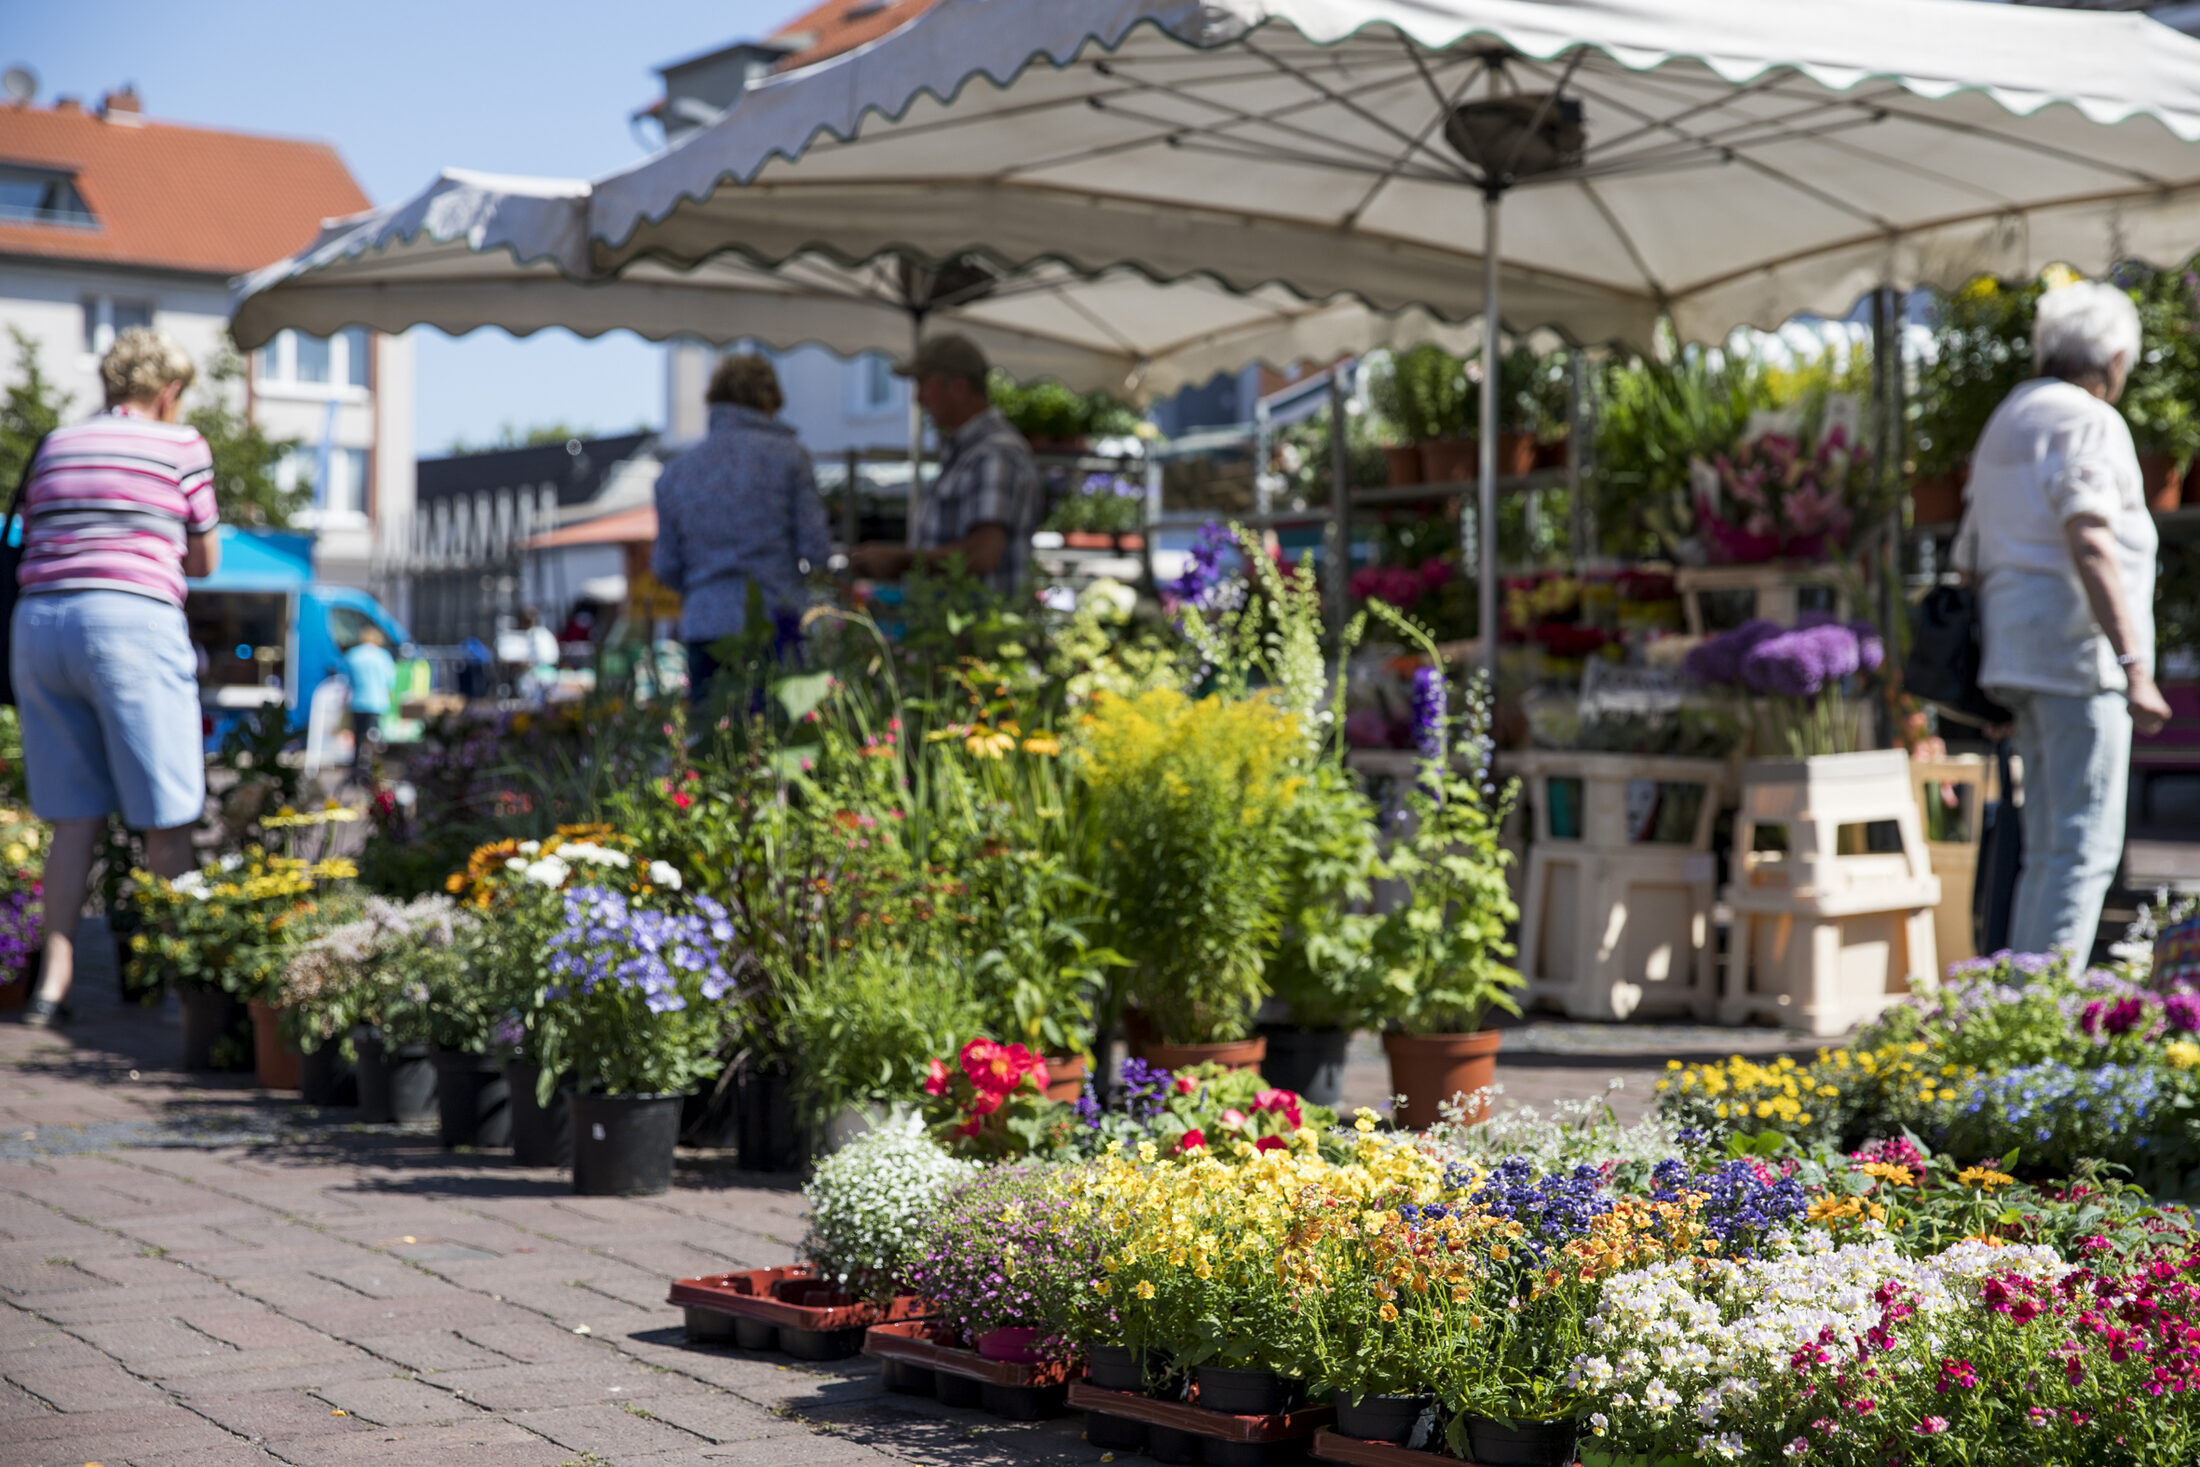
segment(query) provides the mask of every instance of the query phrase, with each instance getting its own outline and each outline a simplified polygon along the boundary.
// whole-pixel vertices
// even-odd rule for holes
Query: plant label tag
[[[591,1130],[593,1140],[600,1142],[606,1139],[604,1126],[600,1123],[592,1123]]]

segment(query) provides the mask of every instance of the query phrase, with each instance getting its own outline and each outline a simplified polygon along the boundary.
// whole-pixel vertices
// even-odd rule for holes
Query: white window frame
[[[372,389],[350,383],[350,339],[343,330],[329,336],[329,380],[325,382],[301,382],[296,379],[296,331],[286,327],[255,352],[254,387],[270,396],[311,400],[339,399],[365,402]],[[369,331],[363,339],[370,361],[367,376],[372,377],[373,333]]]
[[[104,293],[80,297],[80,302],[89,330],[89,339],[83,354],[87,360],[95,362],[104,356],[112,347],[117,334],[115,315],[117,306],[142,306],[147,313],[147,324],[158,328],[160,311],[158,301],[141,298],[119,298],[115,295]]]

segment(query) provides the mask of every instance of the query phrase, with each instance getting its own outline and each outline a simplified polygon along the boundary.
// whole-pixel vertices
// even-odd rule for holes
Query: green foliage
[[[278,484],[277,469],[299,441],[272,437],[238,407],[236,385],[245,376],[242,360],[227,341],[205,366],[201,399],[183,418],[204,437],[211,451],[215,492],[223,519],[230,524],[283,529],[311,502],[312,485],[303,479],[287,492]]]
[[[2183,468],[2200,455],[2200,409],[2194,401],[2200,394],[2200,301],[2196,301],[2196,278],[2191,269],[2157,271],[2133,266],[2119,270],[2116,277],[2129,288],[2137,306],[2141,328],[2141,358],[2133,364],[2118,406],[2130,426],[2138,452],[2168,454]]]
[[[1925,478],[1954,473],[1964,468],[1988,419],[2010,391],[2033,375],[2030,337],[2034,308],[2042,287],[2037,283],[2010,287],[1985,276],[1958,291],[1936,297],[1931,323],[1933,343],[1931,359],[1920,364],[1909,410],[1915,470]]]
[[[1339,765],[1326,761],[1316,765],[1278,825],[1276,858],[1287,873],[1282,934],[1267,971],[1273,994],[1288,1005],[1292,1024],[1312,1029],[1355,1028],[1367,1022],[1382,1008],[1382,974],[1372,959],[1371,946],[1381,919],[1364,911],[1380,859],[1376,835],[1376,812],[1356,779]]]
[[[17,375],[0,398],[0,493],[12,494],[28,466],[29,454],[39,438],[59,425],[74,400],[47,377],[40,359],[38,343],[18,327],[7,328],[15,349]]]
[[[1597,407],[1591,487],[1605,549],[1621,555],[1663,554],[1690,529],[1690,460],[1725,451],[1741,437],[1753,412],[1775,406],[1773,388],[1760,364],[1746,355],[1691,347],[1669,364],[1648,360],[1606,362],[1595,381]]]
[[[132,939],[131,973],[140,988],[155,991],[163,975],[180,989],[225,991],[240,1000],[276,998],[290,951],[317,933],[316,916],[323,902],[355,872],[346,860],[311,862],[252,848],[170,881],[134,870],[136,912],[141,929]]]
[[[1016,430],[1032,441],[1059,443],[1096,437],[1126,435],[1136,432],[1140,419],[1134,411],[1106,393],[1077,394],[1049,379],[1021,385],[1002,370],[994,370],[987,386],[993,403]]]
[[[1134,964],[1125,990],[1166,1042],[1197,1043],[1241,1036],[1265,992],[1263,961],[1280,927],[1284,877],[1272,847],[1283,816],[1304,779],[1294,768],[1303,738],[1297,719],[1270,697],[1192,699],[1164,690],[1100,701],[1084,729],[1082,768],[1101,845],[1096,884],[1106,897],[1111,945]]]
[[[1429,342],[1392,355],[1387,364],[1378,366],[1369,386],[1375,410],[1409,442],[1478,437],[1480,421],[1480,352],[1460,358]],[[1565,386],[1563,353],[1542,357],[1520,345],[1500,358],[1498,377],[1498,432],[1540,434],[1565,427]]]
[[[874,935],[792,977],[787,988],[788,1033],[803,1061],[798,1078],[814,1117],[822,1123],[845,1109],[906,1103],[919,1093],[931,1057],[952,1053],[965,1037],[983,1030],[982,1010],[973,973],[955,957],[934,951],[911,951]]]

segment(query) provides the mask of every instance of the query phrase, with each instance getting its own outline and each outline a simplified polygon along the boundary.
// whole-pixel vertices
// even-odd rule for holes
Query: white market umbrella
[[[1086,277],[1055,261],[1019,269],[974,258],[940,270],[918,269],[891,255],[849,265],[812,251],[766,266],[725,253],[688,268],[637,259],[613,274],[594,268],[586,242],[590,186],[582,181],[494,176],[451,169],[410,200],[331,222],[310,248],[243,279],[232,300],[232,331],[248,350],[288,327],[323,335],[353,324],[393,333],[421,324],[457,334],[490,325],[521,335],[558,326],[588,337],[623,328],[655,341],[690,335],[721,344],[747,339],[782,350],[813,342],[846,356],[873,350],[907,355],[915,327],[966,334],[1018,379],[1051,378],[1078,392],[1105,391],[1139,403],[1255,363],[1278,367],[1432,340],[1462,351],[1473,331],[1417,308],[1381,313],[1349,297],[1318,304],[1280,286],[1239,293],[1200,277],[1162,284],[1127,266]]]
[[[766,264],[825,248],[852,262],[892,249],[947,260],[979,248],[1012,265],[1053,259],[1085,273],[1129,264],[1163,281],[1205,275],[1243,292],[1283,285],[1315,299],[1346,293],[1381,311],[1420,305],[1453,322],[1483,314],[1492,350],[1500,325],[1557,327],[1578,341],[1647,345],[1661,312],[1685,339],[1717,341],[1742,324],[1771,327],[1802,311],[1841,315],[1865,290],[2029,273],[2058,260],[2095,272],[2119,258],[2181,259],[2200,237],[2200,43],[2142,17],[1934,0],[1063,0],[944,0],[894,33],[835,59],[756,84],[719,120],[658,157],[599,181],[592,196],[591,261],[600,270],[708,260],[731,248]],[[1494,525],[1494,394],[1484,394],[1481,525]],[[1494,535],[1483,533],[1480,591],[1484,632],[1495,623]]]

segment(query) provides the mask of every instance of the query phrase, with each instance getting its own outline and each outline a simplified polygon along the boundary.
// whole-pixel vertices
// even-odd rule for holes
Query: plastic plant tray
[[[1315,1433],[1310,1453],[1316,1458],[1353,1467],[1428,1467],[1431,1462],[1456,1464],[1458,1460],[1446,1454],[1343,1435],[1333,1428],[1325,1426]],[[1458,1464],[1458,1467],[1473,1467],[1473,1464]]]
[[[849,1298],[821,1279],[808,1266],[796,1265],[677,1280],[671,1285],[668,1303],[757,1320],[782,1328],[820,1332],[863,1328],[888,1321],[920,1318],[929,1312],[928,1302],[913,1295],[899,1296],[884,1308]]]
[[[1023,1388],[1057,1386],[1068,1380],[1069,1368],[1065,1362],[1030,1364],[994,1360],[983,1357],[977,1351],[945,1343],[945,1334],[937,1325],[921,1320],[906,1320],[873,1325],[866,1331],[862,1353],[992,1384]]]
[[[1158,1400],[1139,1393],[1111,1390],[1076,1381],[1068,1387],[1068,1403],[1072,1408],[1133,1420],[1206,1438],[1239,1443],[1268,1443],[1309,1436],[1334,1421],[1334,1405],[1310,1405],[1286,1414],[1267,1416],[1236,1416],[1208,1410],[1193,1403]]]

